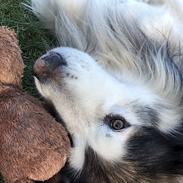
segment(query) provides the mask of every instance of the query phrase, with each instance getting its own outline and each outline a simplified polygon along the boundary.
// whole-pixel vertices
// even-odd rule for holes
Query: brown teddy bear
[[[7,28],[1,26],[0,31],[0,171],[7,183],[32,183],[35,181],[42,181],[47,180],[56,174],[64,166],[68,156],[69,147],[70,147],[69,139],[65,130],[62,125],[56,122],[51,115],[49,115],[38,100],[21,91],[21,80],[23,73],[24,65],[21,56],[21,52],[19,48],[15,33]]]

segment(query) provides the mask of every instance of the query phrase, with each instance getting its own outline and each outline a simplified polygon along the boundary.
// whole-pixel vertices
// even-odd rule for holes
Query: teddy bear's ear
[[[15,32],[11,30],[6,27],[0,27],[0,82],[4,84],[10,84],[18,86],[21,86],[21,79],[23,75],[23,71],[24,67],[23,61],[21,55],[21,51],[18,45],[18,40],[17,40]]]

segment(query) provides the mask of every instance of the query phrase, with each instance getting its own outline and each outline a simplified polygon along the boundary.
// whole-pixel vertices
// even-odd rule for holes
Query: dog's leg
[[[150,37],[155,40],[165,40],[169,39],[169,41],[173,44],[171,45],[180,46],[179,41],[183,43],[183,36],[182,32],[183,28],[183,20],[178,17],[182,18],[181,13],[183,16],[183,2],[180,0],[165,0],[162,6],[154,6],[146,3],[142,3],[138,2],[128,3],[121,5],[121,16],[125,16],[125,19],[130,21],[132,19],[134,20],[148,37]],[[126,14],[122,13],[126,10]]]
[[[183,28],[183,22],[182,18],[183,14],[183,2],[178,0],[165,0],[163,6],[157,7],[150,7],[149,10],[151,12],[150,15],[145,17],[138,21],[141,26],[146,34],[156,40],[167,39],[169,40],[171,44],[175,46],[179,46],[183,47],[183,36],[182,32]]]
[[[154,6],[147,3],[142,2],[138,2],[138,0],[69,0],[32,0],[32,8],[39,18],[39,19],[43,21],[48,28],[52,29],[55,33],[62,46],[73,47],[84,50],[88,43],[99,44],[100,47],[106,46],[100,44],[105,42],[108,37],[108,30],[105,28],[108,27],[107,17],[111,18],[111,20],[119,20],[123,21],[120,17],[125,17],[126,22],[130,22],[132,18],[139,26],[147,36],[153,39],[158,40],[167,38],[171,41],[173,45],[179,44],[177,38],[183,42],[183,36],[182,32],[183,28],[182,20],[179,19],[180,15],[175,15],[176,9],[180,10],[179,12],[183,12],[181,9],[183,6],[183,2],[180,0],[164,0],[164,4],[161,6]],[[174,4],[173,8],[169,5],[172,3]],[[120,25],[124,25],[122,21]]]

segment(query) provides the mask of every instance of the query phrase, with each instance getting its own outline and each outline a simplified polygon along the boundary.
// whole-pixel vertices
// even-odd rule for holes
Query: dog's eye
[[[107,123],[110,128],[116,131],[119,131],[130,126],[129,123],[125,120],[126,119],[118,115],[114,115],[110,114],[111,115],[107,115],[104,120],[105,122],[106,123]]]

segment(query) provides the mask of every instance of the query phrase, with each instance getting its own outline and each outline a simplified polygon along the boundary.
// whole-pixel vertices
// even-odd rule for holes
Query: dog
[[[182,18],[183,12],[183,2],[179,0],[154,1],[114,0],[32,0],[31,9],[45,25],[49,29],[53,31],[60,43],[60,47],[52,49],[38,59],[34,66],[36,87],[42,96],[53,104],[58,114],[62,117],[73,140],[73,146],[70,153],[69,165],[73,174],[71,182],[104,183],[183,183],[183,62],[182,52],[183,42],[183,22]]]

